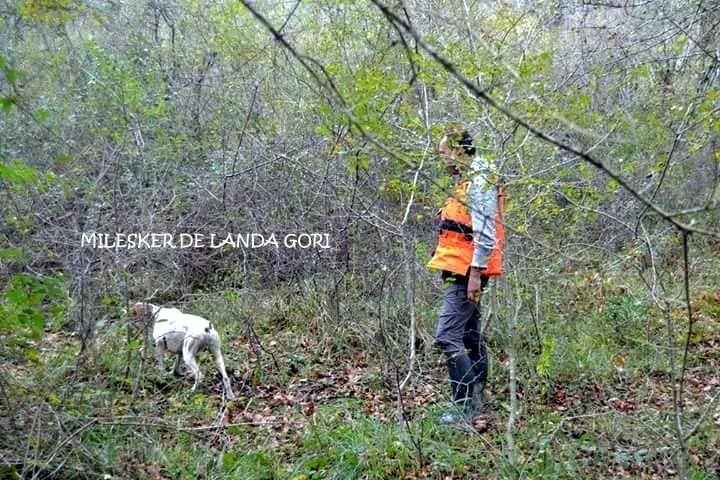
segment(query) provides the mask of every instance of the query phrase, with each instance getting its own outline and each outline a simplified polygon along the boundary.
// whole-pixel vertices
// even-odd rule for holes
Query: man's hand
[[[476,267],[471,267],[467,290],[468,299],[472,301],[479,302],[481,298],[482,294],[482,273],[483,269]]]

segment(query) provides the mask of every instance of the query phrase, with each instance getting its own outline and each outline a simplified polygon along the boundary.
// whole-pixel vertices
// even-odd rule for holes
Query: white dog
[[[181,358],[193,374],[195,380],[192,390],[196,389],[202,378],[200,370],[195,359],[196,354],[203,349],[208,349],[214,355],[216,366],[222,377],[224,390],[228,399],[234,398],[229,379],[225,369],[224,362],[220,349],[220,338],[218,333],[209,321],[201,317],[183,313],[175,308],[165,308],[146,303],[135,303],[132,308],[134,315],[139,318],[149,318],[154,322],[153,329],[153,338],[156,350],[156,356],[160,369],[164,370],[163,358],[165,353],[169,352],[177,354],[173,372],[179,376]]]

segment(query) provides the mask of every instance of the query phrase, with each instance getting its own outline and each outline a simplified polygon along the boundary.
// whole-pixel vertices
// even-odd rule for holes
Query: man
[[[487,378],[488,365],[485,344],[480,332],[480,318],[479,305],[482,293],[490,277],[501,275],[501,256],[504,238],[502,223],[502,189],[492,181],[489,163],[481,157],[476,157],[471,135],[461,125],[452,125],[446,131],[438,146],[438,151],[448,170],[458,178],[459,183],[440,211],[440,231],[437,246],[427,267],[441,271],[446,287],[436,334],[436,343],[446,356],[453,399],[456,408],[442,415],[441,423],[450,424],[472,417],[473,413],[483,408],[483,391]],[[465,181],[462,176],[469,171],[471,177]]]

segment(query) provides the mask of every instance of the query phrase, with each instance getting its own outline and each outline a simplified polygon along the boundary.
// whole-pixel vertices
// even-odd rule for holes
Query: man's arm
[[[481,269],[486,268],[489,256],[495,243],[496,234],[495,223],[495,217],[497,205],[497,187],[488,183],[484,174],[480,173],[473,178],[472,184],[468,192],[468,206],[471,210],[474,242],[474,252],[471,266]]]
[[[478,172],[473,179],[472,184],[468,192],[468,205],[471,215],[473,228],[474,250],[470,271],[467,293],[469,300],[479,301],[483,290],[483,272],[487,267],[488,259],[495,243],[496,232],[495,225],[495,216],[497,205],[497,187],[489,183],[484,174]]]

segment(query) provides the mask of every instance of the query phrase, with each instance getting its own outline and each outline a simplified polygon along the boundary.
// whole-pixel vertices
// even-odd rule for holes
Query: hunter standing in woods
[[[504,236],[501,218],[503,189],[495,183],[490,162],[476,154],[472,136],[461,125],[450,125],[438,145],[438,152],[449,171],[457,178],[458,184],[440,211],[440,230],[437,245],[427,267],[441,271],[446,287],[436,334],[436,343],[446,356],[454,407],[442,416],[441,424],[451,424],[470,418],[484,407],[483,390],[487,380],[488,363],[485,343],[480,330],[480,298],[490,276],[501,276],[501,258]]]

